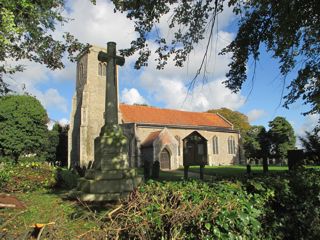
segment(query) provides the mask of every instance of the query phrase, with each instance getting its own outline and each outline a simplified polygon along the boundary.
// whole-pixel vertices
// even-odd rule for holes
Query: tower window
[[[98,66],[98,75],[101,76],[106,76],[106,64],[104,63],[99,63]]]

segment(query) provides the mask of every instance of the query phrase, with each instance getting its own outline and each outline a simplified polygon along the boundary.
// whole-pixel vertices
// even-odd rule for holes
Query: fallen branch
[[[16,208],[16,205],[12,204],[6,204],[0,203],[0,208]]]
[[[123,207],[122,203],[120,206],[113,210],[109,213],[108,214],[109,219],[112,220],[112,214],[113,214],[119,210]]]
[[[96,229],[94,228],[92,229],[91,229],[85,232],[78,236],[76,237],[79,239],[80,239],[84,236],[90,232],[94,231]]]

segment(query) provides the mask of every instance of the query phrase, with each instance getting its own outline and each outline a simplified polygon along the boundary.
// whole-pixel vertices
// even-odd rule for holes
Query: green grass
[[[234,176],[245,175],[246,173],[246,166],[240,165],[234,165],[232,166],[206,166],[204,169],[204,173],[205,175],[218,176]],[[288,166],[269,166],[269,172],[274,173],[279,172],[283,172],[288,170]],[[251,170],[253,174],[258,174],[263,173],[263,167],[261,166],[251,166]],[[197,166],[191,166],[189,170],[190,172],[199,173],[199,167]]]
[[[5,233],[6,239],[19,239],[31,232],[35,223],[45,224],[53,222],[55,223],[51,225],[48,225],[46,230],[52,234],[58,239],[75,239],[85,233],[98,229],[100,224],[99,218],[109,210],[105,206],[104,211],[95,211],[86,206],[83,206],[75,201],[70,201],[63,199],[63,193],[59,192],[48,192],[44,191],[38,191],[26,193],[15,194],[16,197],[26,205],[26,209],[4,209],[0,210],[0,232]]]

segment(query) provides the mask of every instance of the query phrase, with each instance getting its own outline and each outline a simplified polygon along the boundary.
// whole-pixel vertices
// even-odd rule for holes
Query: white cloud
[[[62,113],[67,113],[68,109],[67,108],[67,101],[64,97],[60,95],[58,89],[53,88],[49,88],[45,90],[39,90],[38,86],[43,83],[47,83],[50,80],[54,81],[58,78],[51,78],[52,71],[51,71],[41,64],[28,61],[21,61],[21,64],[25,65],[26,70],[22,72],[18,72],[11,76],[6,76],[6,82],[10,84],[10,88],[18,93],[22,93],[26,92],[31,95],[36,97],[42,104],[46,109],[52,108],[64,112]]]
[[[301,124],[302,125],[296,126],[296,124],[293,125],[295,129],[295,131],[297,138],[297,147],[300,148],[302,147],[301,140],[300,142],[299,137],[305,137],[306,134],[305,133],[306,131],[310,132],[314,129],[317,124],[319,124],[320,114],[314,114],[312,115],[308,115],[305,117],[305,121]]]
[[[250,123],[251,123],[265,116],[266,116],[267,113],[264,110],[260,109],[253,109],[247,113],[248,118]]]
[[[156,70],[156,62],[151,60],[147,68],[145,68],[140,77],[140,85],[146,90],[158,101],[163,103],[166,107],[196,111],[205,111],[214,108],[227,107],[232,109],[236,109],[240,107],[244,104],[244,97],[239,94],[234,94],[222,84],[224,77],[228,69],[228,64],[230,60],[230,56],[221,56],[217,53],[227,45],[226,40],[231,41],[233,37],[231,33],[220,31],[218,34],[223,35],[223,41],[215,35],[216,41],[212,41],[216,44],[216,48],[213,48],[210,57],[206,63],[206,75],[200,74],[192,91],[189,94],[188,87],[199,67],[203,57],[203,48],[197,46],[195,51],[190,56],[186,67],[181,68],[175,67],[173,61],[169,60],[164,70]],[[150,46],[153,50],[156,46],[151,43]],[[153,55],[150,59],[155,59]]]
[[[121,97],[121,101],[124,103],[132,105],[135,104],[143,104],[147,103],[145,99],[141,96],[138,90],[134,88],[128,89],[126,88],[122,90]]]
[[[48,130],[52,130],[55,123],[56,122],[52,120],[49,120],[48,124],[47,122],[47,126]]]
[[[82,42],[86,42],[93,45],[106,46],[107,41],[115,41],[119,48],[129,47],[131,42],[137,35],[135,31],[133,22],[126,18],[125,13],[119,13],[121,12],[114,13],[114,4],[110,1],[97,0],[94,6],[89,0],[73,0],[68,2],[68,6],[71,10],[65,13],[66,17],[74,20],[67,23],[62,27],[61,32],[69,32],[79,39]]]
[[[310,132],[311,131],[313,130],[315,126],[319,123],[320,115],[320,114],[315,114],[311,115],[307,115],[305,118],[305,120],[296,130],[296,132],[298,136],[304,136],[306,131]]]
[[[61,126],[67,126],[65,125],[69,124],[69,120],[65,118],[63,118],[58,121]]]
[[[195,87],[192,92],[188,93],[188,88],[183,82],[176,79],[158,79],[157,82],[157,87],[152,90],[152,93],[156,100],[164,103],[165,107],[170,108],[186,110],[193,111],[206,111],[210,109],[217,108],[226,107],[234,110],[242,106],[245,101],[244,97],[239,94],[234,94],[222,84],[223,79],[220,79]]]
[[[49,120],[49,122],[47,124],[48,130],[52,130],[55,123],[59,123],[59,125],[63,126],[67,126],[65,125],[69,124],[69,120],[65,118],[60,119],[59,121]]]
[[[34,91],[33,93],[40,101],[44,106],[46,108],[54,108],[63,112],[63,113],[67,113],[68,109],[67,108],[67,101],[64,97],[60,95],[59,91],[56,89],[51,88],[47,90],[44,93],[39,91]]]

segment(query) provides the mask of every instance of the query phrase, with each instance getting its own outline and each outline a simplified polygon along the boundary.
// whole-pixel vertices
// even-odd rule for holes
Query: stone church
[[[131,105],[119,104],[118,109],[119,122],[127,139],[127,147],[130,167],[141,167],[148,161],[152,163],[159,161],[161,169],[167,170],[176,169],[187,163],[204,162],[209,165],[229,165],[239,163],[240,159],[239,148],[240,133],[233,129],[233,125],[229,121],[218,114],[195,112],[191,112],[138,105]],[[98,52],[107,50],[96,46],[91,46],[78,56],[76,84],[76,91],[72,101],[72,108],[68,141],[69,148],[68,159],[68,167],[90,167],[94,159],[94,140],[99,136],[100,130],[104,123],[106,76],[106,64],[98,61]]]

